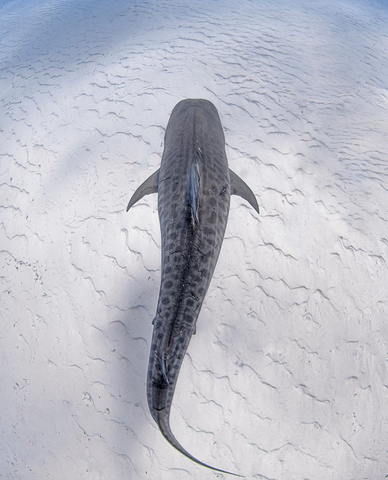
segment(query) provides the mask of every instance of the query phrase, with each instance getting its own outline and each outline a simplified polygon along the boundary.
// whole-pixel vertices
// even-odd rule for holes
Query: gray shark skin
[[[191,338],[196,329],[196,323],[218,259],[227,223],[231,194],[239,195],[248,201],[259,214],[259,208],[254,194],[241,178],[229,170],[225,150],[225,138],[217,110],[211,102],[201,99],[187,99],[178,103],[173,110],[165,132],[164,149],[160,168],[135,191],[127,207],[127,211],[145,195],[158,192],[158,210],[160,222],[162,250],[161,282],[150,352],[147,383],[147,398],[150,411],[162,434],[176,449],[196,463],[220,472],[238,475],[212,467],[198,460],[183,448],[171,432],[169,421],[171,406],[180,368]]]

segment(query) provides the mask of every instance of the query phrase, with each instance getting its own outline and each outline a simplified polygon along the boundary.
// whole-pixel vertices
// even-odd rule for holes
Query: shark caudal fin
[[[158,192],[159,169],[155,172],[146,180],[139,186],[132,196],[128,204],[126,211],[127,211],[139,200],[146,195]]]
[[[180,444],[172,433],[169,422],[169,413],[166,408],[160,411],[155,409],[152,413],[155,420],[158,425],[161,432],[167,441],[181,453],[193,461],[200,465],[219,472],[231,475],[242,478],[242,475],[240,475],[220,469],[211,466],[202,462],[194,457],[186,450]]]
[[[250,188],[239,176],[229,169],[230,177],[231,191],[231,195],[237,195],[243,197],[259,214],[259,207],[256,199],[254,194]]]

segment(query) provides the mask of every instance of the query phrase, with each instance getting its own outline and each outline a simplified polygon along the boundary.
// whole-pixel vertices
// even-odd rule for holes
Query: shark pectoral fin
[[[229,169],[231,190],[231,195],[237,195],[243,197],[259,214],[259,207],[256,199],[254,194],[250,188],[239,176]]]
[[[126,211],[127,211],[139,200],[146,195],[158,192],[159,169],[155,172],[146,180],[139,186],[132,196],[128,204]]]

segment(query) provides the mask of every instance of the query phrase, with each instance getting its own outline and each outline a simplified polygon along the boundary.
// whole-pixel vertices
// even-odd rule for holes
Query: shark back
[[[179,103],[174,109],[167,127],[165,137],[165,145],[159,175],[158,200],[162,245],[162,262],[161,283],[152,343],[149,371],[149,381],[152,385],[168,383],[165,408],[169,408],[182,360],[195,329],[196,322],[216,265],[223,239],[228,217],[230,198],[230,178],[225,149],[224,135],[218,113],[212,103],[204,100],[186,100]],[[154,388],[150,388],[148,397],[151,410],[155,405]],[[157,408],[161,407],[158,394]],[[155,368],[157,363],[161,364],[161,369]]]

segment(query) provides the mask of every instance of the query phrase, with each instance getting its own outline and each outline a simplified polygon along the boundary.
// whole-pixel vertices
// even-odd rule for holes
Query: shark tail
[[[177,440],[173,434],[170,427],[169,418],[169,412],[164,409],[160,411],[154,409],[153,416],[155,420],[158,425],[161,432],[167,441],[181,453],[193,461],[200,465],[219,472],[231,475],[238,477],[243,477],[237,474],[213,467],[197,459],[188,452]]]

